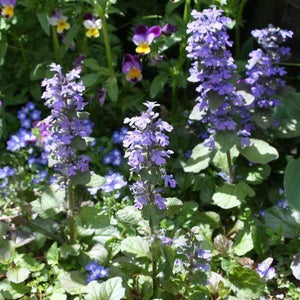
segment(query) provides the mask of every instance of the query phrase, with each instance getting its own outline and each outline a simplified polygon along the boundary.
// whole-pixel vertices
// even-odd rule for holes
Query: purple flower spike
[[[153,26],[149,28],[145,25],[138,25],[135,29],[135,30],[133,38],[133,42],[137,45],[136,52],[139,54],[143,55],[147,54],[151,52],[151,50],[150,46],[154,39],[160,36],[162,31],[160,26]]]
[[[207,125],[207,129],[210,135],[203,143],[211,149],[215,149],[214,135],[220,131],[233,131],[240,138],[242,146],[248,145],[251,127],[249,124],[250,115],[245,106],[245,102],[243,98],[237,91],[233,83],[236,75],[236,65],[231,53],[227,48],[232,46],[227,30],[228,25],[232,22],[230,18],[223,16],[223,11],[213,7],[212,8],[203,10],[202,12],[192,11],[193,21],[188,24],[186,33],[190,34],[186,48],[188,53],[188,57],[193,60],[188,80],[192,82],[198,82],[200,83],[196,90],[200,95],[196,98],[197,103],[194,109],[200,111],[202,116],[201,122]]]
[[[147,102],[143,104],[148,108],[139,117],[125,118],[124,123],[129,125],[133,130],[127,132],[127,133],[123,140],[123,146],[127,149],[125,155],[128,159],[128,163],[131,168],[131,170],[139,175],[140,179],[132,185],[131,189],[135,197],[135,208],[142,209],[145,204],[152,204],[156,205],[158,209],[166,209],[166,199],[161,196],[162,188],[159,187],[159,183],[149,182],[149,178],[144,178],[145,174],[158,174],[164,182],[165,187],[169,186],[173,188],[176,186],[176,182],[172,175],[167,175],[166,171],[164,167],[166,163],[166,158],[169,158],[173,151],[164,149],[169,145],[169,138],[166,134],[166,132],[171,132],[173,128],[170,124],[158,118],[159,114],[154,112],[153,109],[160,105],[155,102]]]
[[[8,18],[12,18],[14,15],[14,9],[16,5],[17,0],[0,0],[0,4],[2,7],[1,15],[4,17]]]
[[[70,177],[77,174],[82,174],[88,172],[90,158],[85,155],[77,155],[77,146],[78,142],[82,145],[86,145],[84,138],[88,136],[92,131],[91,123],[87,121],[88,116],[83,112],[84,108],[87,104],[84,100],[82,94],[85,88],[80,78],[81,68],[74,69],[63,75],[61,65],[51,64],[49,69],[56,73],[53,78],[45,79],[42,83],[46,88],[42,96],[45,100],[45,105],[51,109],[51,115],[46,122],[49,123],[49,131],[53,140],[51,148],[51,157],[57,162],[54,167],[56,171],[60,172],[65,181]]]
[[[250,58],[246,67],[247,71],[246,72],[247,77],[244,82],[248,84],[255,99],[248,108],[255,108],[256,111],[266,111],[270,110],[274,107],[279,105],[279,100],[274,97],[279,88],[285,86],[285,82],[282,78],[286,73],[285,68],[278,65],[290,55],[290,48],[281,45],[289,38],[293,37],[293,32],[277,28],[270,24],[268,27],[260,30],[254,30],[251,32],[252,36],[256,39],[261,48],[253,51],[249,54]]]
[[[142,80],[142,75],[141,71],[142,65],[141,67],[141,62],[138,56],[136,55],[125,54],[122,64],[122,72],[126,74],[126,80],[132,82],[137,82]]]

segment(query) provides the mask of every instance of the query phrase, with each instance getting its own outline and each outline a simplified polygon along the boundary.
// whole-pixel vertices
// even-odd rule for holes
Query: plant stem
[[[60,63],[61,59],[60,58],[60,51],[59,42],[57,34],[56,29],[53,25],[52,27],[52,38],[54,51],[55,55],[55,59],[57,63]]]
[[[152,272],[153,290],[153,296],[152,294],[153,299],[155,299],[157,295],[158,286],[157,277],[157,260],[156,258],[154,244],[156,241],[155,227],[154,220],[153,216],[152,215],[149,221],[151,235],[154,239],[151,245],[152,259]]]
[[[178,106],[178,75],[182,73],[182,67],[184,60],[184,53],[186,45],[187,37],[186,39],[186,35],[182,40],[180,45],[178,58],[177,62],[173,70],[172,92],[172,119],[174,119]],[[187,24],[189,19],[189,15],[190,9],[191,0],[185,0],[185,4],[183,16],[183,20],[185,24]]]
[[[107,25],[105,16],[105,12],[100,4],[98,2],[94,4],[95,6],[95,8],[102,22],[102,28],[104,41],[106,54],[107,63],[109,71],[110,77],[113,78],[115,77],[112,59],[111,51],[111,47],[108,34]]]
[[[228,166],[229,175],[230,179],[230,183],[233,183],[234,179],[234,174],[232,166],[230,151],[229,149],[226,153]]]
[[[74,204],[73,191],[73,187],[70,181],[71,180],[68,180],[67,185],[67,195],[68,211],[68,215],[69,231],[70,239],[69,237],[69,242],[70,244],[74,244],[75,240],[75,229],[74,210]]]
[[[236,16],[235,36],[235,54],[236,58],[239,58],[240,52],[240,28],[242,20],[244,8],[247,1],[248,0],[242,0],[239,6],[239,8],[238,12]]]

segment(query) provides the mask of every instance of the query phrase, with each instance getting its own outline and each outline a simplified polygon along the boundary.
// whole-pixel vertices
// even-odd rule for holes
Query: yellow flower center
[[[3,8],[2,11],[2,15],[5,17],[12,18],[14,15],[14,7],[12,6],[7,6]]]
[[[64,20],[60,20],[57,25],[57,32],[59,33],[63,33],[64,30],[68,30],[70,28],[70,24],[66,21]]]
[[[146,54],[150,53],[151,50],[148,44],[149,43],[142,43],[136,48],[136,52],[139,54]]]
[[[142,79],[142,75],[139,69],[138,69],[134,67],[135,68],[133,68],[127,73],[126,78],[129,81],[138,81]]]
[[[86,32],[86,36],[90,38],[90,37],[94,37],[95,38],[99,37],[99,30],[96,28],[91,28]]]

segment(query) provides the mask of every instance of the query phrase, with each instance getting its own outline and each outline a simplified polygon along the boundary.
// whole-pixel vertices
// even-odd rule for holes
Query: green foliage
[[[271,146],[266,142],[261,140],[255,139],[250,139],[251,143],[249,147],[241,148],[239,150],[242,155],[250,161],[254,163],[266,164],[272,161],[277,159],[279,156],[278,152],[275,148]]]
[[[290,206],[292,206],[295,210],[300,211],[300,186],[298,183],[300,172],[300,159],[293,159],[288,162],[288,163],[285,170],[284,179],[284,187],[287,198]]]

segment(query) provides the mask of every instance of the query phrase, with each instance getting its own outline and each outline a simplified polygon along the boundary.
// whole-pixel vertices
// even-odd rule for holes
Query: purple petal
[[[135,29],[134,35],[133,38],[133,42],[137,45],[138,45],[147,41],[148,35],[148,27],[144,25],[138,25]]]
[[[154,34],[154,38],[156,38],[160,36],[161,35],[161,31],[162,31],[160,26],[153,26],[149,29],[148,34]]]
[[[133,66],[134,64],[133,60],[133,56],[129,54],[125,54],[124,58],[123,56],[122,67],[122,72],[124,73],[128,73]]]

